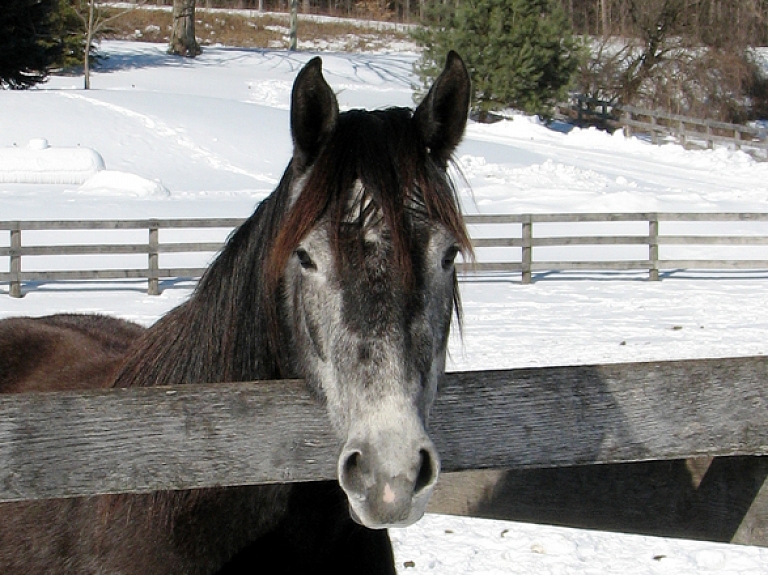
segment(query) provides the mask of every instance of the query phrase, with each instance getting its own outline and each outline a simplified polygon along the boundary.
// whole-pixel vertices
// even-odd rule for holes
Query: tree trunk
[[[202,52],[196,40],[195,33],[195,0],[174,0],[173,7],[173,21],[168,53],[178,55],[194,58]]]
[[[89,5],[89,9],[86,30],[84,54],[84,89],[86,90],[90,89],[90,49],[93,38],[94,30],[95,8],[94,4],[95,0],[90,0]]]
[[[295,52],[298,48],[297,30],[298,26],[298,0],[290,0],[290,17],[289,50]]]

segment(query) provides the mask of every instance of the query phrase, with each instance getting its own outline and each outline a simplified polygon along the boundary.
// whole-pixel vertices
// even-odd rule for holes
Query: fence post
[[[633,118],[632,114],[628,111],[622,111],[622,121],[624,124],[623,128],[624,130],[624,134],[625,138],[630,138],[632,135],[632,127],[630,126],[630,122]]]
[[[155,223],[150,222],[149,226],[149,240],[148,263],[148,295],[159,295],[159,229]]]
[[[656,130],[657,120],[655,116],[651,115],[650,117],[651,131],[651,140],[652,144],[657,145],[658,143],[658,135]]]
[[[527,285],[531,283],[532,279],[531,266],[532,268],[532,226],[533,224],[531,215],[524,215],[522,223],[522,283]]]
[[[583,105],[583,95],[578,95],[576,99],[576,114],[577,112],[576,125],[581,127],[582,123],[583,113],[582,109]]]
[[[650,260],[649,277],[649,281],[659,281],[659,223],[658,214],[654,213],[649,215],[649,262]]]
[[[10,265],[9,270],[10,274],[9,295],[15,298],[22,298],[21,283],[21,229],[15,229],[10,231]]]

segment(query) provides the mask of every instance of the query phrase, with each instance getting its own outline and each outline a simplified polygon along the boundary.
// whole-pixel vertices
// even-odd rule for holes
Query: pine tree
[[[448,51],[454,49],[460,54],[469,68],[473,83],[474,100],[473,107],[482,120],[492,110],[508,107],[513,107],[529,113],[549,114],[552,106],[565,96],[581,57],[581,49],[574,38],[564,14],[557,4],[549,0],[463,0],[455,9],[440,5],[429,17],[429,25],[415,33],[416,40],[424,47],[421,60],[416,64],[416,69],[425,86],[429,84],[440,68]]]
[[[61,49],[60,57],[54,65],[58,68],[66,70],[72,70],[83,65],[85,54],[85,32],[82,20],[78,13],[78,7],[82,4],[82,0],[58,0],[58,7],[52,16],[52,32],[61,42]],[[92,44],[89,49],[92,54],[96,48]]]
[[[57,13],[59,0],[7,0],[0,12],[0,86],[15,89],[27,88],[47,79],[49,68],[60,60],[63,48],[61,38],[55,31],[55,18]]]

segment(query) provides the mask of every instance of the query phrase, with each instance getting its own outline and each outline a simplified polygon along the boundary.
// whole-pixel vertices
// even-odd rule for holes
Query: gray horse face
[[[293,251],[281,269],[284,303],[296,368],[324,400],[331,423],[344,445],[338,461],[338,481],[348,496],[352,517],[365,526],[373,528],[408,525],[421,518],[439,475],[440,458],[424,427],[445,365],[447,342],[455,299],[454,257],[469,245],[459,216],[440,219],[456,207],[443,199],[448,188],[445,164],[463,134],[468,109],[469,83],[466,69],[457,55],[450,54],[445,69],[416,111],[351,112],[340,117],[335,97],[322,77],[319,60],[312,60],[297,77],[292,96],[291,125],[295,145],[293,164],[296,176],[291,188],[291,209],[297,214],[313,214],[314,223],[288,243]],[[348,137],[366,125],[365,137]],[[353,176],[334,178],[345,170]]]
[[[453,259],[458,251],[455,238],[439,225],[422,230],[425,240],[414,260],[420,262],[409,290],[403,285],[385,234],[374,234],[356,249],[361,252],[344,258],[343,264],[335,260],[327,226],[321,226],[310,232],[297,248],[286,269],[286,299],[296,328],[295,337],[302,371],[325,399],[329,416],[344,445],[338,463],[338,479],[348,496],[353,517],[366,526],[375,527],[410,524],[422,516],[439,474],[439,457],[424,428],[444,365],[454,297]]]

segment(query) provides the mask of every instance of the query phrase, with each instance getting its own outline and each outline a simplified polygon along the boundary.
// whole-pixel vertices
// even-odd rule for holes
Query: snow
[[[141,196],[149,196],[158,195],[167,196],[171,193],[162,183],[145,179],[135,174],[118,171],[102,171],[93,175],[78,188],[76,193],[82,195],[124,196],[128,195]]]
[[[440,515],[427,515],[416,526],[402,530],[389,530],[396,547],[399,572],[404,575],[441,574],[464,574],[507,575],[514,573],[545,575],[651,575],[716,574],[720,575],[759,574],[768,572],[768,549],[592,531],[479,519],[457,521],[455,517]]]
[[[288,106],[291,84],[299,68],[315,54],[210,47],[195,61],[171,58],[160,45],[109,41],[102,46],[109,57],[92,78],[93,91],[81,91],[82,77],[54,77],[44,86],[27,92],[0,90],[0,150],[17,150],[31,140],[46,139],[51,149],[97,150],[107,167],[77,183],[0,183],[0,220],[244,217],[274,188],[291,154]],[[460,370],[766,354],[768,350],[768,272],[718,272],[674,271],[653,283],[636,273],[539,273],[532,285],[521,285],[519,275],[470,276],[460,283],[465,316],[463,336],[451,338],[449,370]],[[640,139],[590,130],[553,131],[534,118],[518,116],[490,126],[471,123],[457,153],[461,200],[466,213],[549,213],[553,212],[718,211],[768,212],[768,164],[733,149],[689,151],[672,144],[656,147]],[[428,515],[413,527],[392,531],[400,573],[476,573],[723,573],[768,574],[768,549],[529,525],[510,522]],[[24,299],[11,299],[0,284],[0,317],[73,311],[110,313],[148,325],[190,295],[192,281],[162,281],[160,296],[146,296],[146,282],[45,282],[26,287]],[[322,53],[325,76],[337,92],[342,109],[413,105],[413,52],[371,54]],[[705,232],[768,235],[765,223],[707,224]],[[79,241],[61,232],[25,232],[24,242]],[[662,224],[662,233],[703,232],[699,224]],[[637,233],[631,224],[606,223],[596,233]],[[36,269],[52,262],[25,257],[25,269]],[[767,248],[755,248],[749,256],[768,260]],[[552,224],[551,233],[570,233],[570,226]],[[562,247],[552,255],[561,258],[576,257]],[[184,265],[205,265],[210,255]],[[112,243],[136,238],[109,236]],[[210,231],[223,239],[227,230]],[[76,265],[91,263],[81,256]]]
[[[105,168],[103,159],[95,150],[84,148],[50,148],[46,138],[36,138],[29,141],[26,147],[0,148],[0,183],[54,184],[75,184],[82,183],[87,179]]]

